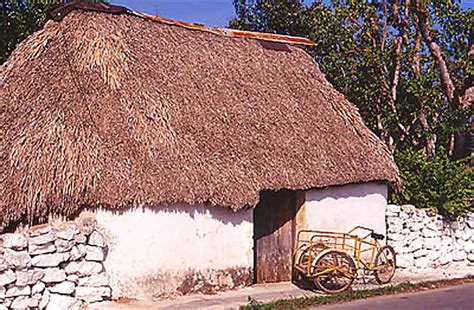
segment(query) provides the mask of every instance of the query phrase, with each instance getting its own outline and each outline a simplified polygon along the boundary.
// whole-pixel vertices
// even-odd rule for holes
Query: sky
[[[231,0],[111,0],[111,3],[124,6],[135,11],[161,16],[167,18],[183,21],[202,24],[207,26],[216,27],[226,27],[228,23],[235,15],[234,8]],[[474,0],[462,0],[462,8],[474,8]],[[313,0],[306,0],[305,3],[311,3]]]

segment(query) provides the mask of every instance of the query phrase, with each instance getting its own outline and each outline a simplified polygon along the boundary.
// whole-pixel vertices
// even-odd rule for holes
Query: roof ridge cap
[[[286,35],[237,30],[226,28],[215,28],[187,22],[180,21],[133,11],[125,7],[100,3],[76,1],[61,5],[52,10],[50,15],[53,20],[59,22],[72,11],[77,10],[99,12],[118,15],[119,14],[128,14],[140,17],[149,20],[169,25],[177,26],[192,30],[202,31],[230,38],[243,38],[270,41],[280,43],[315,46],[314,42],[306,38]]]

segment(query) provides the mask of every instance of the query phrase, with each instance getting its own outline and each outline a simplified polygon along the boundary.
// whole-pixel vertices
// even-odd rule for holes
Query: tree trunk
[[[420,2],[418,2],[417,9],[416,13],[418,17],[418,23],[421,34],[424,40],[428,46],[430,50],[432,56],[440,71],[440,77],[444,92],[451,103],[454,99],[454,94],[455,88],[447,67],[446,61],[444,60],[440,46],[432,39],[431,34],[431,26],[428,17],[428,13],[425,8],[421,8]]]

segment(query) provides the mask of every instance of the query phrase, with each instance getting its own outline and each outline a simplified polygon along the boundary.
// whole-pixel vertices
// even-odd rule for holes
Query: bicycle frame
[[[357,269],[363,269],[371,271],[380,269],[381,267],[374,266],[375,257],[379,248],[381,247],[380,243],[375,239],[372,241],[369,240],[374,232],[373,230],[362,226],[358,226],[346,233],[311,230],[302,230],[297,233],[297,240],[294,261],[294,268],[302,272],[308,277],[315,277],[338,269],[337,265],[322,271],[318,271],[314,270],[314,263],[322,252],[327,249],[343,251],[351,256],[356,264]],[[306,262],[306,266],[298,266],[297,258],[305,252],[303,251],[307,251],[308,258]],[[370,252],[370,259],[367,261],[363,259],[363,253]],[[360,236],[356,234],[362,230],[368,233]]]

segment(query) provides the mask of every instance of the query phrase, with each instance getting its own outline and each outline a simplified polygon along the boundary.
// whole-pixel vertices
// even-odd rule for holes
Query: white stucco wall
[[[374,231],[385,235],[386,231],[385,216],[385,211],[387,203],[387,185],[379,183],[363,183],[361,184],[353,184],[341,186],[337,186],[321,189],[310,190],[305,193],[305,202],[303,206],[299,211],[297,217],[297,223],[298,229],[309,229],[341,232],[345,232],[358,225],[368,227],[374,229]]]
[[[232,288],[234,279],[232,273],[250,273],[243,276],[250,277],[253,261],[253,210],[243,210],[236,212],[220,207],[181,205],[163,207],[135,209],[121,213],[101,210],[96,212],[95,216],[109,242],[109,251],[104,265],[111,278],[114,296],[148,297],[186,292],[186,290],[210,284]]]

